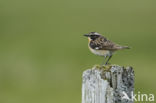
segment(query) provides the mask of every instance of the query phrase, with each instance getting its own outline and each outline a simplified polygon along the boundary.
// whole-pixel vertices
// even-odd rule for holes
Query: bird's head
[[[101,36],[102,35],[96,32],[91,32],[87,34],[84,34],[84,36],[88,37],[89,41],[92,40],[94,40]]]

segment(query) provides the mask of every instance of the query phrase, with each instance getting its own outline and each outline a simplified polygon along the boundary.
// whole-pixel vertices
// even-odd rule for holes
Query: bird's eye
[[[99,37],[98,36],[98,35],[92,35],[89,37],[93,40],[94,40]]]

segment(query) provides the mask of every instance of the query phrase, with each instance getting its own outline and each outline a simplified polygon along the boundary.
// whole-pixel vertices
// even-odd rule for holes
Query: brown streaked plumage
[[[91,32],[88,34],[83,35],[86,36],[87,36],[89,40],[88,46],[91,52],[95,54],[100,56],[104,56],[105,60],[108,56],[109,57],[106,62],[105,64],[106,66],[108,62],[112,56],[115,51],[123,49],[129,49],[129,47],[127,46],[121,46],[109,40],[100,34],[96,32]]]

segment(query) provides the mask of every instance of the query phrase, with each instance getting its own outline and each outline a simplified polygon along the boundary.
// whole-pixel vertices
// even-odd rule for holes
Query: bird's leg
[[[112,56],[113,55],[110,55],[105,64],[106,65],[107,65]]]
[[[104,59],[101,65],[101,67],[104,63],[107,57],[108,56],[104,56]]]

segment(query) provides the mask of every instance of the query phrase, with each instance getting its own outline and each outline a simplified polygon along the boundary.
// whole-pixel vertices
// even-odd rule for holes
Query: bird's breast
[[[90,50],[93,54],[101,56],[109,56],[113,54],[108,50],[99,50],[93,49],[89,47]]]

